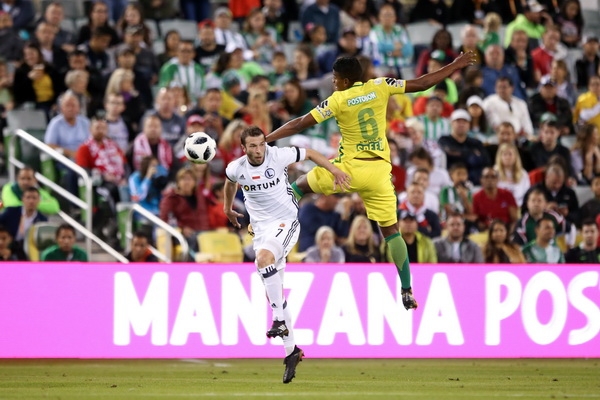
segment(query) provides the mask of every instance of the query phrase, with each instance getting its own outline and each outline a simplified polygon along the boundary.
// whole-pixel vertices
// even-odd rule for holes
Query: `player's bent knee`
[[[264,249],[260,249],[256,254],[256,259],[255,259],[257,267],[260,268],[264,268],[264,267],[275,263],[275,255],[270,250]]]

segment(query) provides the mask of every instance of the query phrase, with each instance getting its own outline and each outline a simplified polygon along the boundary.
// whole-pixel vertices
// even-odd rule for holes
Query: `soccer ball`
[[[185,141],[184,146],[184,154],[188,160],[192,162],[192,163],[203,164],[210,162],[215,157],[217,150],[216,141],[204,132],[196,132],[189,135]]]

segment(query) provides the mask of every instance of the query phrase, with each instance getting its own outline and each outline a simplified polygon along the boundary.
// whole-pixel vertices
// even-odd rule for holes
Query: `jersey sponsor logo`
[[[332,111],[328,109],[328,100],[323,100],[316,108],[316,110],[321,114],[323,118],[328,118],[332,115]]]
[[[370,93],[352,98],[347,100],[347,105],[350,106],[358,105],[367,102],[371,101],[377,98],[376,93],[374,92],[370,92]]]
[[[392,78],[386,78],[386,83],[390,86],[400,88],[404,86],[404,80]]]
[[[242,188],[244,191],[249,192],[259,191],[266,190],[273,187],[280,183],[280,178],[275,179],[277,180],[273,180],[268,182],[252,185],[243,185]]]
[[[265,174],[266,178],[271,179],[275,177],[275,172],[273,168],[268,168],[265,172]]]

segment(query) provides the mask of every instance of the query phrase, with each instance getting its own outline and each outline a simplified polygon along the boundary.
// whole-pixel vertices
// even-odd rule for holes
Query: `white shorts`
[[[280,221],[258,224],[251,224],[254,231],[253,247],[255,252],[261,249],[269,250],[274,256],[276,264],[288,255],[298,241],[300,230],[300,224],[298,220],[282,220]]]

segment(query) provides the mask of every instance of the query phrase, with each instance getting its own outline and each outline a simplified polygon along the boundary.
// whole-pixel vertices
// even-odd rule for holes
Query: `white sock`
[[[287,306],[287,301],[284,300],[283,307],[283,312],[287,327],[289,331],[288,335],[283,337],[283,341],[285,349],[286,357],[290,355],[294,351],[295,345],[294,334],[293,334],[291,314]]]
[[[284,320],[283,302],[283,285],[281,277],[273,263],[263,268],[258,268],[258,271],[262,278],[268,300],[272,309],[273,315],[273,320],[282,321]]]

